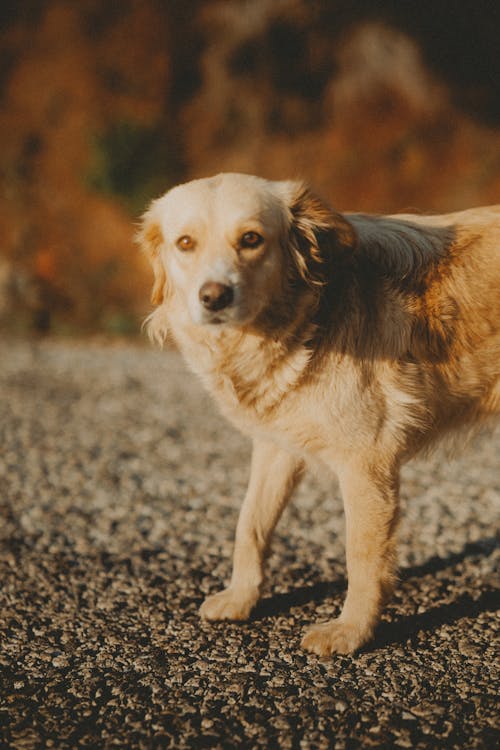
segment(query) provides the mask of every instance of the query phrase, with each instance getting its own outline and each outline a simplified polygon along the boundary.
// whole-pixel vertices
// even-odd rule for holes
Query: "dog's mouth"
[[[202,313],[201,318],[197,321],[199,325],[210,327],[238,327],[243,325],[249,321],[253,316],[244,313],[241,309],[234,307],[230,307],[220,311],[209,313],[205,311]]]
[[[202,321],[202,325],[213,326],[218,327],[226,325],[229,326],[236,326],[241,324],[239,317],[234,315],[218,313],[207,316]]]

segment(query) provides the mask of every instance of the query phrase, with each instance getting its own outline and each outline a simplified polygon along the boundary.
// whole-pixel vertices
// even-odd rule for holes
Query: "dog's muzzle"
[[[214,312],[221,310],[231,305],[234,299],[234,292],[232,287],[215,281],[208,281],[201,286],[198,294],[201,304],[208,310]]]

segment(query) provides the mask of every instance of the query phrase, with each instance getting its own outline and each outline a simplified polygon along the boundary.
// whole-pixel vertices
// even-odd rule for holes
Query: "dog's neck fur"
[[[254,414],[260,418],[270,415],[285,395],[298,386],[309,366],[314,350],[311,345],[316,333],[316,326],[313,321],[315,304],[312,294],[304,293],[288,320],[281,313],[277,316],[271,311],[265,311],[252,325],[241,328],[214,328],[196,326],[186,321],[172,330],[174,338],[190,366],[201,378],[208,389],[220,403],[226,413],[238,408]]]

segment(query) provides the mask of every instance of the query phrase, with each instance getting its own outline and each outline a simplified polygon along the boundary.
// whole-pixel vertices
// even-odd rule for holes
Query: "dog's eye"
[[[193,238],[188,235],[184,235],[177,240],[176,245],[181,251],[188,251],[193,250],[195,246],[195,242]]]
[[[263,237],[255,231],[250,231],[243,234],[240,240],[240,246],[243,248],[255,248],[259,246],[263,243]]]

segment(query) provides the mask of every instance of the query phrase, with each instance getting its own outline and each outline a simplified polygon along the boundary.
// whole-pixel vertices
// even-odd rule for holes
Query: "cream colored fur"
[[[231,422],[254,439],[250,481],[237,526],[232,579],[227,589],[205,600],[200,613],[207,620],[247,619],[258,599],[263,580],[263,563],[276,524],[308,460],[321,464],[338,475],[345,507],[348,592],[340,618],[309,629],[302,646],[321,655],[352,652],[370,640],[395,581],[399,470],[402,463],[458,427],[480,424],[500,409],[500,250],[500,206],[431,217],[407,215],[383,217],[337,214],[299,182],[272,182],[246,175],[224,174],[178,186],[153,203],[145,216],[138,236],[155,270],[153,300],[157,306],[148,320],[149,335],[160,343],[169,334]],[[233,289],[233,302],[220,311],[206,310],[198,294],[205,282],[217,282]],[[261,239],[255,248],[244,245],[249,232]]]

